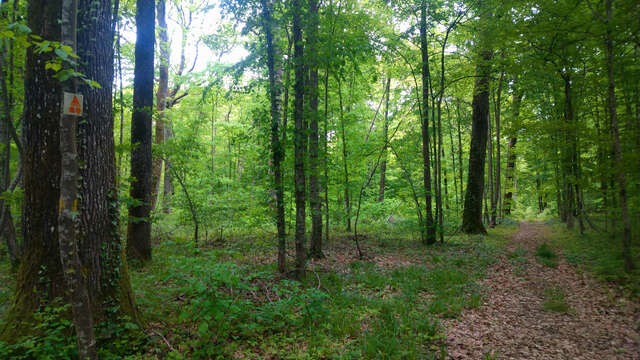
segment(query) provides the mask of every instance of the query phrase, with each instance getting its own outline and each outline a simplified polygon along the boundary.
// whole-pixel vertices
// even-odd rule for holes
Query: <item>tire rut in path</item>
[[[488,270],[486,278],[480,282],[486,290],[485,300],[479,308],[466,311],[457,319],[444,321],[449,359],[484,359],[488,353],[491,359],[640,359],[640,336],[636,325],[639,319],[639,306],[619,297],[614,296],[615,292],[611,287],[595,281],[586,274],[579,274],[559,256],[558,268],[551,268],[538,263],[535,257],[535,248],[544,242],[548,228],[542,223],[520,223],[519,231],[512,237],[507,249],[509,253],[519,248],[526,250],[526,264],[513,262],[504,255]],[[543,307],[545,290],[549,288],[560,289],[566,294],[565,298],[570,310],[566,313],[544,311]]]

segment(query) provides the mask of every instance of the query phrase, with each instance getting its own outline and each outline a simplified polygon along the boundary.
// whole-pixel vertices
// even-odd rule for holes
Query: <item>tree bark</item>
[[[78,154],[81,165],[78,210],[78,252],[87,284],[91,313],[96,323],[113,314],[106,310],[116,306],[120,309],[112,321],[117,321],[120,314],[125,314],[138,321],[125,258],[117,230],[119,214],[117,202],[115,151],[113,135],[112,96],[113,64],[113,38],[111,4],[109,0],[80,2],[78,34],[79,71],[102,86],[95,88],[84,85],[78,89],[84,96],[84,115],[78,126]],[[27,63],[25,77],[24,166],[24,183],[25,189],[23,230],[25,246],[25,254],[17,275],[15,302],[8,314],[0,338],[16,338],[30,329],[33,311],[59,297],[65,300],[68,288],[63,280],[58,232],[58,216],[61,178],[60,123],[62,91],[58,80],[54,79],[44,67],[51,54],[39,54],[30,48],[27,52]],[[47,39],[59,41],[61,33],[60,23],[61,1],[43,1],[32,1],[29,5],[29,26],[35,33]],[[73,206],[73,199],[67,193],[64,204]]]
[[[166,111],[168,88],[169,75],[170,53],[168,39],[166,15],[166,0],[158,0],[156,10],[157,14],[158,32],[158,44],[160,48],[160,59],[158,89],[156,95],[156,107],[157,115],[155,127],[155,144],[162,144],[165,139],[165,133]],[[151,211],[155,209],[159,195],[160,183],[160,179],[162,174],[163,160],[161,156],[156,155],[153,160],[152,177]]]
[[[78,54],[81,58],[79,71],[99,83],[102,87],[96,88],[85,85],[80,86],[79,91],[84,95],[85,107],[85,115],[78,125],[79,136],[80,140],[78,150],[80,162],[80,190],[81,194],[80,209],[80,255],[84,268],[89,269],[87,275],[89,294],[96,319],[103,319],[109,315],[108,308],[114,304],[119,304],[120,312],[138,321],[134,298],[119,230],[119,222],[120,214],[117,194],[112,95],[114,60],[113,42],[114,36],[111,20],[111,0],[95,0],[91,2],[79,1]]]
[[[270,87],[269,91],[271,106],[271,140],[274,180],[274,186],[276,202],[276,216],[278,244],[278,271],[285,274],[286,268],[286,236],[284,206],[284,194],[283,190],[281,165],[284,150],[281,143],[280,134],[280,120],[281,108],[280,110],[281,80],[282,70],[278,65],[277,60],[277,51],[273,33],[275,26],[271,14],[271,10],[267,0],[261,0],[264,32],[265,32],[267,51],[267,61]]]
[[[622,253],[624,260],[624,269],[629,274],[635,267],[631,253],[631,220],[629,215],[627,194],[625,169],[623,165],[623,161],[620,141],[619,126],[617,116],[615,88],[614,55],[613,25],[611,23],[613,19],[613,0],[606,0],[605,4],[606,8],[606,24],[607,28],[605,41],[606,49],[606,60],[608,87],[608,99],[609,115],[612,128],[614,144],[614,152],[616,163],[617,177],[619,190],[620,204],[622,214],[623,230],[623,237],[622,242],[623,248]]]
[[[480,59],[476,67],[476,73],[477,77],[474,86],[472,106],[472,127],[467,185],[462,223],[462,232],[469,234],[487,234],[482,221],[482,201],[484,185],[485,158],[487,145],[489,108],[489,85],[491,74],[491,65],[492,51],[487,43],[486,34],[480,33],[479,55]],[[481,2],[481,9],[486,9]]]
[[[18,271],[13,305],[6,317],[0,333],[0,339],[16,338],[29,330],[28,324],[41,304],[51,301],[57,297],[64,297],[66,290],[61,267],[58,238],[58,205],[60,193],[60,168],[61,160],[59,148],[60,133],[59,127],[62,93],[59,81],[50,76],[49,71],[45,69],[45,63],[53,59],[53,53],[38,53],[34,47],[28,47],[26,57],[24,88],[24,123],[23,127],[24,153],[24,175],[23,226],[24,254]],[[59,21],[61,10],[61,0],[31,0],[28,6],[27,23],[33,33],[52,41],[61,41],[61,29]]]
[[[384,114],[383,135],[383,140],[386,144],[388,138],[389,116],[389,110],[390,88],[391,78],[389,74],[386,83],[386,89],[385,110]],[[380,165],[380,178],[379,191],[378,202],[382,202],[384,199],[384,195],[386,183],[387,154],[386,149]]]
[[[505,172],[505,191],[503,209],[503,215],[511,215],[513,194],[515,185],[514,179],[516,162],[517,157],[516,154],[515,147],[517,143],[516,129],[512,129],[512,134],[509,140],[507,154],[507,162]],[[512,96],[512,108],[513,113],[512,128],[517,127],[517,123],[520,113],[520,109],[523,93],[515,89]]]
[[[133,109],[131,135],[131,143],[133,147],[131,155],[131,173],[132,181],[130,195],[136,203],[129,206],[129,219],[127,235],[127,253],[130,258],[145,262],[151,259],[151,224],[150,217],[151,203],[152,151],[151,147],[152,139],[152,118],[154,71],[155,13],[154,0],[137,0],[136,26],[137,34],[135,49]]]
[[[487,144],[488,152],[488,174],[487,172],[488,189],[490,198],[491,210],[490,208],[491,214],[495,213],[496,206],[494,192],[494,178],[493,147],[493,139],[491,115],[487,116],[488,126],[488,140]],[[495,216],[490,216],[487,222],[491,228],[495,227]]]
[[[341,86],[341,82],[337,74],[340,117],[341,134],[342,146],[342,154],[344,177],[344,204],[346,215],[346,231],[351,233],[351,206],[350,201],[349,182],[348,159],[348,154],[346,134],[344,114],[343,111],[343,104]]]
[[[13,74],[14,70],[12,58],[13,56],[13,40],[8,40],[10,45],[0,44],[5,52],[0,57],[0,89],[2,92],[2,115],[0,121],[0,157],[0,195],[9,189],[11,174],[10,168],[11,154],[11,131],[13,124],[13,98],[9,91],[14,88],[13,79]],[[13,266],[17,266],[21,255],[19,246],[18,246],[16,233],[10,208],[5,202],[4,199],[0,199],[0,227],[0,231],[5,240],[10,260]],[[14,2],[13,14],[11,16],[12,21],[15,19],[16,3]],[[5,55],[10,60],[6,61]]]
[[[316,259],[325,258],[322,249],[322,202],[320,196],[320,186],[318,173],[319,155],[319,134],[318,121],[319,117],[318,106],[319,105],[318,98],[318,32],[319,22],[318,7],[319,5],[317,0],[309,0],[309,20],[307,38],[307,52],[308,66],[310,70],[309,83],[307,87],[309,96],[309,179],[309,192],[312,223],[310,246],[310,257]]]
[[[61,165],[59,211],[58,218],[58,235],[61,263],[64,277],[69,293],[75,331],[77,336],[78,353],[79,359],[97,359],[96,343],[93,327],[94,322],[90,304],[86,278],[83,271],[83,265],[80,259],[76,234],[76,214],[78,210],[78,183],[79,171],[76,138],[77,123],[75,115],[61,115],[59,121],[60,129],[60,143]],[[78,4],[77,0],[63,0],[62,4],[61,25],[61,40],[63,44],[72,48],[75,53],[77,46],[77,26]],[[76,93],[77,89],[74,78],[63,83],[63,88],[71,93]]]
[[[423,178],[425,202],[426,214],[425,219],[424,240],[425,244],[432,244],[436,242],[436,235],[432,210],[431,177],[429,126],[428,110],[429,96],[429,64],[427,34],[426,11],[426,0],[421,0],[420,28],[421,63],[422,87],[422,102],[423,106],[421,119],[423,170]]]
[[[304,275],[306,263],[305,239],[306,233],[306,203],[305,154],[306,143],[305,138],[307,137],[303,113],[305,85],[305,73],[304,52],[302,34],[302,11],[301,0],[293,0],[292,4],[293,20],[294,60],[295,77],[294,94],[295,98],[294,103],[295,140],[294,147],[295,156],[294,163],[295,177],[294,175],[295,191],[296,219],[295,236],[296,260],[296,266],[295,270],[296,278],[300,280]]]
[[[500,138],[501,102],[502,89],[504,76],[504,68],[501,72],[498,83],[497,94],[494,108],[495,126],[496,141],[495,178],[494,176],[495,183],[494,194],[495,198],[493,201],[496,205],[492,208],[491,221],[491,226],[496,226],[498,214],[501,214],[501,149]]]
[[[575,210],[574,206],[575,200],[574,188],[575,182],[574,174],[575,162],[575,129],[572,94],[572,80],[570,74],[565,72],[561,74],[564,82],[564,96],[565,102],[564,106],[565,138],[566,141],[564,147],[563,165],[564,193],[564,210],[567,227],[571,231],[574,227],[574,214]]]

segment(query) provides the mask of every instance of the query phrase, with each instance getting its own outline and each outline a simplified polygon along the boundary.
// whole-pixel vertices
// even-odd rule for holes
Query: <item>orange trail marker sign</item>
[[[63,115],[82,116],[83,114],[83,96],[80,94],[69,93],[65,92],[64,94]]]

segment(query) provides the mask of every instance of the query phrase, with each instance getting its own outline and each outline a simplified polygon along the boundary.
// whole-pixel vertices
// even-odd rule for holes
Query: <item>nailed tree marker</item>
[[[63,115],[82,116],[83,114],[83,97],[81,94],[77,94],[65,92],[64,94]]]

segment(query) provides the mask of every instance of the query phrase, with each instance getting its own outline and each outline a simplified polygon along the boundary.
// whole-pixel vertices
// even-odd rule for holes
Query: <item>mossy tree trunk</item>
[[[78,249],[81,262],[86,274],[91,311],[96,322],[107,320],[109,315],[125,314],[137,320],[134,297],[131,287],[127,266],[117,229],[118,213],[112,107],[113,39],[111,4],[109,0],[79,2],[78,15],[79,71],[100,84],[100,89],[82,85],[79,90],[84,96],[84,113],[77,130],[78,154],[81,165],[79,172],[81,176],[78,232]],[[57,298],[67,299],[67,289],[63,280],[58,242],[58,210],[61,166],[59,121],[62,95],[60,84],[44,68],[48,54],[38,54],[30,49],[27,53],[25,78],[24,169],[24,233],[25,254],[17,275],[15,300],[4,322],[6,326],[0,330],[0,338],[11,340],[29,331],[33,314],[40,306]],[[34,0],[29,3],[28,22],[34,33],[47,39],[60,40],[61,30],[58,21],[61,11],[61,1]]]

